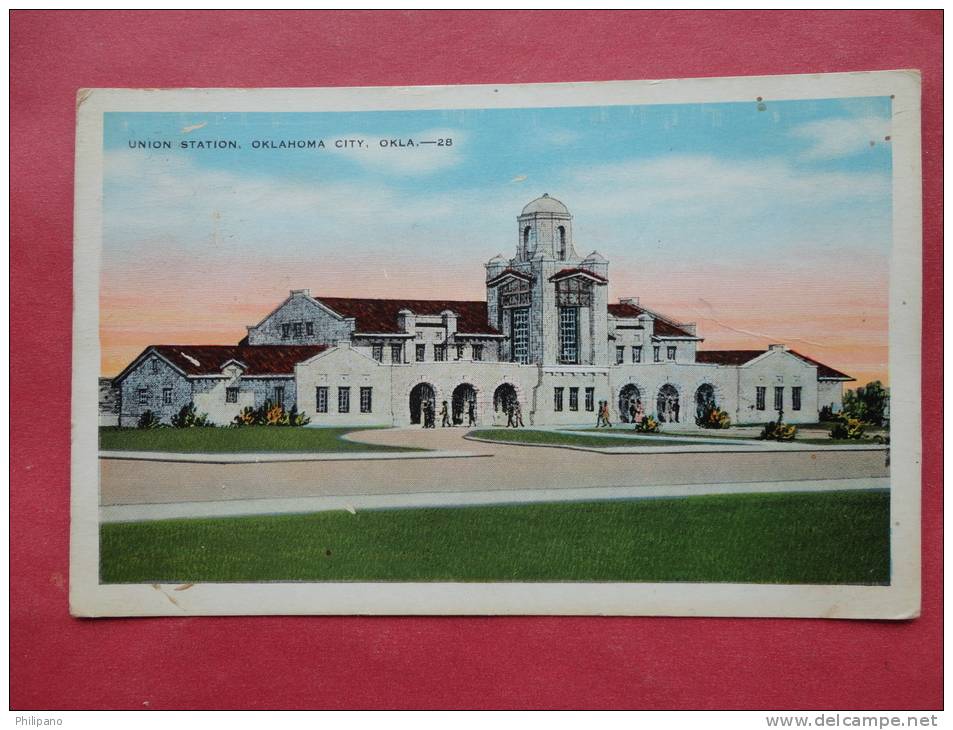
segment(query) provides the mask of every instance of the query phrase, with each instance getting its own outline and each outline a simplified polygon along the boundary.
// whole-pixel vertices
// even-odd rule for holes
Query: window
[[[239,390],[237,387],[226,387],[226,403],[237,403]]]
[[[158,359],[153,358],[151,361],[151,372],[156,375],[159,371],[159,364]]]
[[[764,411],[765,409],[766,387],[762,386],[756,386],[756,406],[757,410]]]
[[[625,346],[616,346],[616,364],[623,364],[624,360],[625,350]]]
[[[558,226],[559,242],[559,256],[560,260],[565,260],[567,251],[566,248],[566,230],[564,226]]]
[[[391,359],[392,363],[403,363],[403,346],[400,344],[391,344]]]
[[[372,344],[372,355],[373,359],[381,363],[383,359],[383,344]]]
[[[294,338],[299,339],[303,337],[303,322],[295,322],[292,326],[293,330],[293,334]]]
[[[316,412],[321,413],[328,413],[328,387],[324,386],[318,386],[316,389]]]
[[[360,387],[360,409],[361,413],[372,413],[372,387]]]
[[[640,363],[642,360],[642,345],[632,346],[632,363]]]
[[[446,345],[434,345],[434,361],[441,362],[446,360]]]
[[[472,359],[475,361],[483,361],[483,344],[472,344]]]
[[[528,340],[528,308],[511,309],[512,361],[526,364],[529,362]]]
[[[314,321],[309,321],[305,323],[306,334],[309,336],[314,336]]]
[[[673,362],[676,358],[676,346],[667,346],[667,359]]]
[[[774,389],[774,410],[781,410],[783,407],[783,386],[776,386]]]
[[[138,391],[138,405],[149,405],[149,392],[147,388],[139,388]]]
[[[417,344],[415,347],[415,357],[417,362],[425,362],[426,344]]]
[[[163,388],[162,394],[163,404],[168,405],[172,404],[173,401],[172,396],[172,388]]]
[[[531,303],[530,282],[524,279],[513,277],[499,287],[499,307],[505,309],[516,307],[526,307]]]
[[[338,413],[348,413],[350,409],[350,387],[338,387]]]
[[[594,387],[585,387],[585,410],[589,412],[594,411]]]
[[[801,399],[802,389],[800,386],[792,387],[792,408],[795,412],[801,410]]]
[[[464,351],[464,344],[456,344],[455,349],[456,347],[456,351],[455,360],[459,360],[463,359]]]
[[[563,411],[563,403],[564,387],[556,387],[554,390],[554,411]]]
[[[578,411],[578,403],[579,387],[569,387],[569,411]]]
[[[559,281],[556,285],[557,301],[557,306],[566,307],[586,307],[591,306],[592,296],[592,285],[590,281],[579,278],[570,278]]]
[[[284,405],[284,396],[285,388],[279,386],[274,389],[274,402],[279,405]]]
[[[578,363],[577,339],[578,335],[578,309],[574,307],[560,307],[559,312],[560,335],[559,344],[559,362],[564,363]]]
[[[660,346],[653,346],[654,362],[657,363],[661,361],[660,354]]]
[[[289,323],[282,323],[281,326],[281,339],[289,339],[290,335],[291,328]]]

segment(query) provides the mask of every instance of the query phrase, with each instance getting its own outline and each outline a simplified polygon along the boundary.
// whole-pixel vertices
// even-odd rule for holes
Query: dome
[[[491,258],[487,263],[488,265],[492,265],[496,264],[505,263],[506,260],[504,256],[500,253]]]
[[[589,262],[606,262],[606,260],[599,252],[595,250],[585,257],[584,261]]]
[[[556,199],[549,196],[548,193],[544,193],[542,196],[532,201],[523,208],[522,215],[541,213],[551,213],[567,215],[569,214],[568,208],[563,203]]]

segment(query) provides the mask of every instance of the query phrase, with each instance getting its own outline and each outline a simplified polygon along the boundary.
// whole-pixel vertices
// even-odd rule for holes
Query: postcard
[[[920,191],[920,79],[915,70],[827,75],[482,86],[294,89],[86,89],[77,101],[70,611],[79,616],[258,614],[561,614],[914,618],[919,612],[921,214]]]

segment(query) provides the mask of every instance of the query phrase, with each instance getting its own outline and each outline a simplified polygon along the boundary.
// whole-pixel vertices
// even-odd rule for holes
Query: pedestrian
[[[452,426],[449,412],[448,408],[448,404],[445,399],[442,403],[440,414],[442,418],[442,428]]]
[[[468,426],[476,426],[476,404],[475,399],[470,399],[468,407],[468,419],[469,421]]]
[[[506,428],[515,427],[514,415],[515,411],[513,401],[507,401],[505,405],[505,411],[507,415],[507,421]]]
[[[635,404],[634,417],[636,426],[640,425],[644,417],[644,409],[641,400],[637,399]]]
[[[598,403],[597,415],[596,428],[600,428],[602,424],[603,410],[603,403],[605,402],[600,400]]]
[[[608,404],[608,401],[603,401],[603,422],[606,427],[612,428],[612,424],[610,420],[610,416]]]
[[[514,402],[513,410],[514,414],[514,427],[525,427],[523,422],[521,410],[518,400]]]
[[[636,411],[636,407],[635,402],[630,400],[629,405],[628,412],[629,419],[633,424],[637,423]]]

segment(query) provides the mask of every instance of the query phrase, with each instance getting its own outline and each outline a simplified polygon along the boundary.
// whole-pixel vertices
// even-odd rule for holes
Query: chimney
[[[788,349],[786,345],[782,344],[770,344],[768,348],[770,352],[771,351],[787,351]]]
[[[619,304],[625,304],[638,307],[639,303],[639,297],[619,297]]]
[[[405,308],[400,310],[397,316],[399,330],[406,333],[414,333],[416,328],[416,315],[410,310]]]
[[[297,296],[301,296],[310,297],[310,289],[296,289],[290,291],[290,296],[294,297]]]

